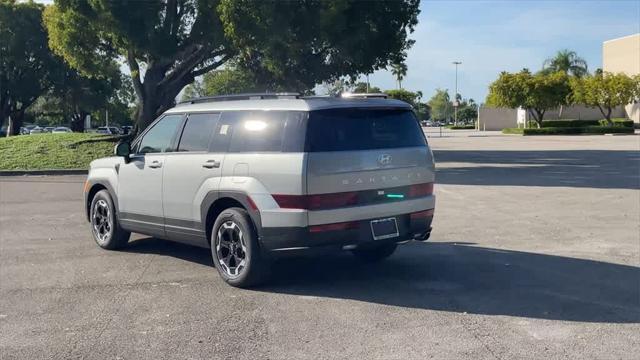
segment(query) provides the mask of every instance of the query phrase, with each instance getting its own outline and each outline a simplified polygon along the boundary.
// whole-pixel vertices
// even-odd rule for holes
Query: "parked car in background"
[[[66,127],[57,127],[52,130],[52,133],[70,133],[72,132],[70,128]]]
[[[44,132],[51,133],[55,128],[56,127],[52,127],[52,126],[50,127],[44,127]]]
[[[38,126],[36,126],[30,130],[29,134],[40,134],[45,132],[44,128],[42,128]]]
[[[100,127],[96,129],[96,134],[111,135],[118,135],[120,134],[120,130],[116,127]]]
[[[22,127],[21,126],[20,132],[21,134],[26,135],[30,134],[30,131],[37,127],[37,125],[35,125],[29,124],[31,125],[26,125]]]

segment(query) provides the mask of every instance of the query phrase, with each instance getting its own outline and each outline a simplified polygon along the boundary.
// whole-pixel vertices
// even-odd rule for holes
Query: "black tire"
[[[114,250],[123,247],[128,243],[130,236],[130,232],[122,229],[118,221],[114,204],[108,191],[102,190],[96,193],[92,200],[90,208],[90,217],[91,231],[94,239],[99,246],[105,249]]]
[[[372,263],[374,262],[378,262],[387,258],[392,255],[395,251],[397,247],[397,243],[391,243],[389,244],[385,244],[374,247],[369,247],[357,249],[352,250],[352,253],[359,259],[364,262]]]
[[[241,208],[229,208],[222,211],[215,221],[211,233],[211,250],[214,264],[223,280],[232,286],[244,288],[257,285],[266,279],[268,270],[268,263],[261,254],[254,225],[247,211]]]

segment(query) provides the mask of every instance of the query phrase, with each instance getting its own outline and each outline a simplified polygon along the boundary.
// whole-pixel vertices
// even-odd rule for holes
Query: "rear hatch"
[[[408,109],[378,108],[343,108],[335,109],[311,111],[309,117],[306,142],[307,162],[307,194],[336,194],[335,205],[343,205],[347,206],[364,205],[386,201],[398,201],[415,196],[423,196],[431,191],[435,176],[433,158],[422,130],[412,111]],[[340,199],[348,196],[351,200]]]

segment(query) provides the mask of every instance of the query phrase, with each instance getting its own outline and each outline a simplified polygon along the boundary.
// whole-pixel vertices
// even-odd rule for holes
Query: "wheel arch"
[[[102,190],[107,190],[114,204],[115,209],[117,215],[119,207],[118,204],[118,200],[113,189],[109,183],[104,181],[97,180],[88,180],[88,190],[85,194],[85,214],[88,222],[90,219],[90,211],[91,203],[93,199],[98,192]]]
[[[227,208],[238,207],[247,211],[253,224],[253,225],[259,240],[261,237],[261,223],[259,211],[255,208],[255,204],[250,199],[249,195],[243,192],[235,191],[212,191],[205,197],[201,207],[201,216],[202,222],[206,236],[206,242],[210,245],[212,227],[218,215]]]

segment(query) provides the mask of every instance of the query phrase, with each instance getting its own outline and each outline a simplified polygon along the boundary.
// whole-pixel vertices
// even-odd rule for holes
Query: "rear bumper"
[[[429,237],[431,230],[432,216],[415,219],[411,219],[410,214],[401,214],[395,216],[397,222],[399,236],[382,240],[374,240],[371,231],[370,221],[375,219],[358,220],[356,225],[353,229],[318,232],[311,232],[308,227],[262,227],[260,240],[262,248],[271,254],[280,253],[302,252],[315,249],[336,250],[370,246],[382,243],[397,243],[412,240],[426,241]]]

